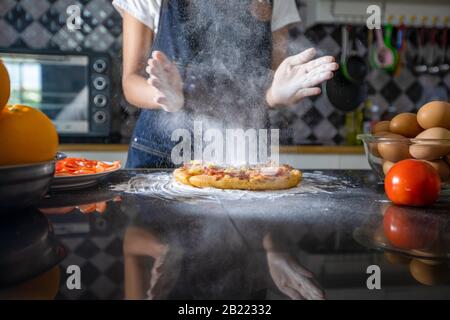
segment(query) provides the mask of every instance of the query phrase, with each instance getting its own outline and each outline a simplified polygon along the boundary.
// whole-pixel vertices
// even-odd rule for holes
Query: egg
[[[450,177],[450,168],[448,164],[443,160],[436,160],[434,161],[425,161],[435,168],[439,175],[441,179],[441,181],[447,181]]]
[[[381,121],[377,123],[376,123],[372,129],[372,134],[374,134],[382,132],[389,132],[390,122],[391,121]]]
[[[430,285],[430,286],[439,284],[444,283],[450,279],[450,270],[445,264],[433,265],[427,264],[417,259],[413,259],[410,264],[410,272],[413,277],[420,283],[426,285]]]
[[[400,254],[389,252],[385,252],[384,255],[387,261],[394,265],[409,265],[411,258]]]
[[[387,243],[388,241],[385,235],[384,229],[382,224],[376,229],[375,230],[373,236],[374,240],[379,243]]]
[[[383,159],[387,161],[393,162],[397,162],[402,160],[411,158],[409,151],[409,143],[408,139],[400,135],[391,133],[383,136],[382,139],[390,139],[385,142],[379,142],[377,147],[380,154]]]
[[[381,156],[379,153],[378,148],[378,144],[374,142],[370,142],[368,145],[370,153],[374,156],[378,158],[381,158]],[[389,134],[389,132],[386,132],[383,131],[375,133],[372,135],[376,138],[379,138]]]
[[[396,163],[388,161],[383,161],[383,166],[382,164],[384,174],[387,175],[388,172],[392,167]]]
[[[425,129],[428,129],[436,127],[440,127],[450,129],[450,104],[446,102],[440,101],[433,101],[426,104],[419,109],[417,116],[417,120],[420,126]]]
[[[440,260],[429,259],[425,258],[426,259],[416,259],[419,261],[425,264],[432,266],[437,266],[442,264],[442,261]],[[425,252],[426,255],[432,258],[433,254],[429,252]],[[413,252],[417,252],[419,250],[410,250]],[[422,254],[424,254],[424,252],[420,252],[419,255]]]
[[[411,138],[415,137],[423,131],[423,130],[418,123],[416,114],[410,113],[401,113],[393,118],[390,122],[389,129],[390,132],[401,135],[406,137]]]
[[[446,143],[439,141],[431,141],[427,142],[423,141],[418,141],[420,142],[415,143],[410,146],[409,151],[412,156],[417,159],[426,160],[436,160],[441,158],[445,156],[450,153],[450,140]],[[450,139],[450,131],[446,129],[442,128],[431,128],[424,131],[417,136],[416,139]]]
[[[441,181],[447,181],[450,177],[450,168],[448,164],[443,160],[428,161],[424,160],[424,161],[428,163],[434,168],[435,168],[441,179]]]

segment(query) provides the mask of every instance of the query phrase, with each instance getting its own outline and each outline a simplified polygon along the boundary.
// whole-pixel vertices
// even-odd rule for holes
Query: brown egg
[[[381,138],[392,139],[392,140],[384,142],[379,142],[377,148],[378,146],[378,151],[383,159],[387,161],[394,162],[394,163],[402,160],[411,158],[409,151],[408,139],[400,135],[389,133]]]
[[[378,151],[378,144],[373,142],[372,142],[368,144],[370,153],[374,156],[378,158],[381,158],[381,156]],[[389,132],[382,131],[380,132],[375,133],[372,135],[376,138],[382,137],[389,134]]]
[[[439,284],[444,283],[450,278],[450,269],[445,264],[435,265],[427,264],[420,261],[416,259],[413,259],[410,264],[410,271],[412,276],[420,283],[426,285],[435,285]]]
[[[438,173],[440,177],[443,182],[448,180],[450,177],[450,168],[448,164],[443,160],[436,160],[434,161],[425,161],[435,168]]]
[[[410,263],[411,259],[411,258],[408,257],[400,254],[389,252],[385,252],[384,255],[387,261],[394,265],[407,265]]]
[[[428,258],[426,259],[420,259],[418,258],[417,260],[425,264],[433,266],[437,266],[442,264],[444,263],[440,260],[436,260]]]
[[[440,127],[450,129],[450,104],[446,102],[440,101],[433,101],[426,104],[420,108],[417,114],[417,120],[420,126],[425,129],[431,129],[429,128]]]
[[[374,231],[373,238],[377,243],[387,243],[388,241],[385,235],[383,225],[381,225]]]
[[[386,176],[388,172],[392,167],[392,165],[393,167],[395,163],[393,162],[387,161],[383,161],[383,171]]]
[[[393,118],[390,122],[389,131],[396,134],[399,134],[406,137],[411,138],[415,137],[424,130],[418,125],[417,118],[416,114],[410,113],[401,113]]]
[[[376,123],[372,129],[372,134],[374,134],[382,132],[389,132],[390,125],[390,121],[381,121],[377,123]]]
[[[427,160],[436,160],[441,158],[447,155],[450,151],[450,141],[446,143],[439,141],[431,141],[427,142],[423,141],[424,142],[418,142],[410,146],[409,150],[411,155],[416,159]],[[417,136],[416,139],[450,139],[450,131],[446,129],[442,128],[431,128],[424,131]]]

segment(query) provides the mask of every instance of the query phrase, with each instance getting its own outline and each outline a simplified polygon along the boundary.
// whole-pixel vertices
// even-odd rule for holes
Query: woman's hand
[[[165,54],[159,51],[155,51],[152,55],[152,58],[148,60],[148,64],[146,68],[146,71],[149,75],[147,82],[157,90],[156,95],[154,98],[154,102],[167,112],[178,112],[184,105],[183,83],[177,66],[168,59]]]
[[[331,56],[326,56],[315,59],[316,54],[316,50],[311,48],[297,55],[286,58],[276,70],[271,88],[268,90],[266,98],[268,103],[271,107],[282,105],[293,105],[306,97],[318,95],[321,93],[321,89],[317,86],[333,77],[333,72],[337,70],[340,66],[335,62],[335,58]]]

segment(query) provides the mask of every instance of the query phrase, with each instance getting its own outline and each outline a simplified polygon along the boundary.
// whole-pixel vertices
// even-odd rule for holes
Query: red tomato
[[[385,190],[389,199],[396,204],[414,206],[424,206],[433,204],[439,197],[440,191],[441,189],[440,178],[436,170],[430,165],[422,161],[409,159],[398,162],[390,169],[385,179]]]
[[[393,205],[386,210],[383,221],[384,232],[387,239],[394,246],[403,249],[427,249],[433,247],[438,239],[439,235],[439,220],[437,216],[432,214],[425,214],[414,209],[406,207],[401,207]]]

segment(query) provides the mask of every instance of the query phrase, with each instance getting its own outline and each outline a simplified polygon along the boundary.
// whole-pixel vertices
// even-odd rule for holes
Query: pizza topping
[[[264,178],[277,177],[289,174],[289,172],[293,169],[290,165],[277,166],[273,163],[271,163],[264,165],[247,166],[235,167],[231,166],[227,167],[211,164],[212,163],[205,164],[200,161],[192,161],[183,165],[183,168],[191,175],[200,175],[204,174],[210,176],[214,176],[218,179],[222,178],[226,175],[234,178],[247,179],[258,177],[259,179]]]
[[[110,171],[120,168],[120,162],[116,161],[109,163],[101,161],[94,160],[90,160],[83,158],[66,158],[61,160],[57,161],[55,171],[55,176],[70,176],[75,175],[94,174],[103,172]]]
[[[238,176],[239,179],[244,180],[249,179],[250,177],[250,175],[245,173],[240,173]]]
[[[262,167],[260,170],[261,174],[266,175],[273,175],[273,176],[277,175],[280,171],[281,168],[279,167]]]
[[[249,179],[250,177],[250,173],[242,170],[238,170],[240,171],[236,171],[228,173],[227,175],[231,176],[230,177],[242,179]]]
[[[204,173],[208,175],[223,175],[225,173],[224,170],[221,169],[216,167],[207,167],[204,169]]]
[[[192,175],[196,175],[201,174],[204,172],[203,168],[200,166],[191,166],[193,167],[188,168],[188,173]]]

